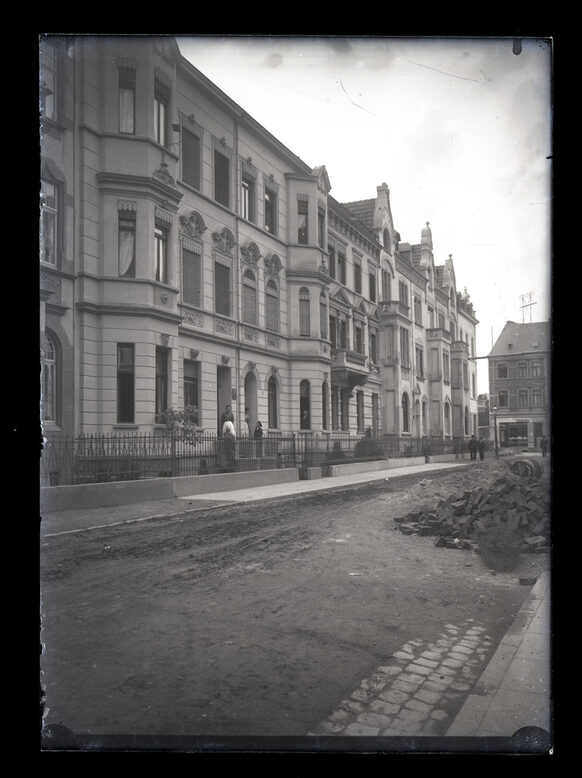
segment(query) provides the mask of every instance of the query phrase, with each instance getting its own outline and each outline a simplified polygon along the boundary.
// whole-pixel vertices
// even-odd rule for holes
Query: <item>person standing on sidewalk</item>
[[[541,448],[542,457],[546,457],[548,446],[548,441],[546,437],[547,436],[543,436],[540,441],[540,450]]]
[[[477,441],[474,435],[472,435],[468,445],[468,449],[470,453],[470,460],[476,460],[476,458],[478,447]]]
[[[262,442],[263,432],[262,423],[258,420],[254,430],[254,438],[256,441],[256,457],[262,457]]]
[[[480,436],[478,443],[478,449],[480,458],[480,462],[484,460],[485,450],[485,443],[484,439]]]

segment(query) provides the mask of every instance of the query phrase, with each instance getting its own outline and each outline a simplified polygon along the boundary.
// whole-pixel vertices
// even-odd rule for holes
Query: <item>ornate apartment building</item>
[[[467,292],[458,293],[452,258],[436,265],[428,222],[418,244],[403,243],[393,225],[388,186],[382,183],[373,199],[342,204],[334,200],[326,167],[309,167],[182,57],[173,38],[47,37],[41,42],[42,178],[40,277],[43,429],[69,433],[154,432],[168,408],[196,407],[199,427],[215,432],[225,405],[231,405],[239,432],[246,416],[271,431],[373,431],[402,436],[465,437],[478,432],[475,345],[477,320]]]

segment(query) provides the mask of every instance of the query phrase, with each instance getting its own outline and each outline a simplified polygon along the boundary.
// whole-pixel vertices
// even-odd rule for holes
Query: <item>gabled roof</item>
[[[376,203],[376,199],[368,199],[364,200],[356,201],[341,204],[348,210],[360,221],[370,229],[373,229],[373,220]]]
[[[516,323],[508,320],[488,356],[510,356],[518,354],[526,354],[547,352],[551,350],[551,322]]]
[[[443,286],[444,278],[444,265],[438,265],[440,266],[435,266],[435,278],[437,285],[442,287]]]

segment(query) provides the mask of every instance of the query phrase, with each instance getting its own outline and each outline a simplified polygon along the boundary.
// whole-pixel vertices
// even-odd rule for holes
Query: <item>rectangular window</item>
[[[399,300],[403,305],[408,305],[408,287],[404,282],[400,281],[399,284]]]
[[[349,430],[349,394],[347,389],[341,388],[340,391],[340,399],[341,429],[345,431]]]
[[[318,207],[318,244],[320,248],[325,249],[325,240],[326,236],[325,231],[325,211],[322,207]]]
[[[166,146],[167,140],[167,104],[161,97],[156,95],[154,98],[154,140],[162,146]]]
[[[135,214],[131,212],[120,211],[118,218],[118,273],[120,277],[135,278],[135,249],[136,225]]]
[[[126,134],[135,134],[135,83],[136,73],[134,69],[120,68],[119,71],[119,132]]]
[[[255,222],[255,181],[250,177],[243,174],[241,185],[241,212],[242,218],[252,222]]]
[[[165,419],[165,413],[168,408],[168,372],[169,350],[161,347],[156,347],[155,358],[155,423],[164,423]]]
[[[413,299],[414,313],[414,319],[416,324],[422,325],[422,304],[420,298],[415,295]]]
[[[339,282],[345,285],[346,283],[346,257],[343,248],[339,248],[337,258],[338,278]]]
[[[45,41],[41,42],[41,88],[40,92],[43,108],[44,117],[53,120],[57,120],[57,50]]]
[[[300,295],[299,300],[299,316],[300,336],[304,336],[309,337],[311,333],[310,330],[310,301],[309,297]]]
[[[476,398],[476,379],[475,374],[471,374],[471,386],[472,390],[471,394],[472,398]]]
[[[214,200],[228,208],[230,205],[230,159],[216,150],[214,152]]]
[[[376,333],[372,331],[369,335],[369,357],[373,364],[376,364],[377,360],[377,337]]]
[[[243,322],[254,325],[257,325],[257,296],[256,281],[251,270],[245,272],[243,279],[242,290],[242,318]]]
[[[277,406],[277,385],[275,380],[272,376],[268,382],[268,425],[269,429],[275,429],[278,427]]]
[[[323,340],[328,338],[328,311],[326,302],[323,296],[320,300],[320,336]]]
[[[376,302],[376,277],[375,273],[371,272],[369,274],[369,298],[372,302]]]
[[[468,374],[468,366],[466,362],[463,362],[463,387],[468,388],[469,381]]]
[[[332,430],[335,431],[339,429],[339,412],[338,391],[339,393],[338,387],[332,386],[331,393],[331,412]]]
[[[309,204],[307,198],[300,196],[297,202],[298,228],[298,244],[308,244],[308,208]]]
[[[519,362],[518,365],[517,374],[518,372],[518,378],[527,378],[528,373],[527,364],[526,362]]]
[[[362,328],[356,324],[354,328],[355,351],[360,354],[364,353],[363,352],[363,343]]]
[[[265,230],[272,234],[276,235],[277,231],[276,219],[277,203],[277,195],[272,191],[266,188],[264,198],[264,208]]]
[[[200,380],[199,376],[200,370],[200,363],[193,360],[184,360],[184,408],[196,409],[192,411],[192,420],[198,427],[200,418],[199,403],[199,394]]]
[[[450,379],[450,358],[448,352],[443,352],[443,380],[448,382]]]
[[[541,362],[537,361],[533,362],[531,362],[531,377],[533,378],[542,377],[542,366]]]
[[[134,389],[135,379],[134,356],[134,345],[121,343],[117,345],[117,423],[134,423]]]
[[[341,349],[347,349],[347,342],[348,338],[347,329],[347,322],[341,318],[338,322],[338,347]]]
[[[416,364],[416,373],[418,377],[424,377],[423,353],[422,348],[417,347],[415,348]]]
[[[409,335],[408,330],[404,328],[400,328],[400,352],[401,362],[402,366],[406,367],[410,367]]]
[[[167,231],[157,226],[154,230],[155,262],[156,262],[156,281],[166,284],[168,283],[168,259],[167,254],[168,248]]]
[[[380,425],[379,412],[379,396],[376,394],[372,394],[371,398],[372,412],[372,429],[375,434],[379,432]]]
[[[201,307],[201,300],[202,280],[201,276],[202,266],[202,258],[200,253],[184,246],[182,254],[182,292],[183,302],[197,307]]]
[[[201,154],[201,148],[200,139],[198,135],[192,132],[182,125],[182,133],[181,137],[182,143],[182,175],[184,182],[196,189],[200,190]]]
[[[542,407],[543,403],[542,389],[532,389],[531,395],[532,403],[532,407]]]
[[[278,291],[274,282],[270,280],[267,285],[266,296],[266,329],[278,332],[280,324],[279,323],[279,302]]]
[[[508,392],[506,391],[500,391],[498,394],[498,405],[500,408],[503,407],[508,407]]]
[[[518,401],[519,407],[527,407],[528,405],[528,390],[519,390],[518,395]]]
[[[354,291],[359,294],[363,293],[362,292],[362,269],[360,263],[354,263]]]
[[[441,312],[438,315],[438,327],[443,330],[445,329],[445,321],[444,316]]]
[[[358,391],[356,395],[357,424],[357,432],[364,432],[364,394],[362,391]]]
[[[231,269],[229,265],[216,261],[214,265],[215,277],[215,309],[216,313],[227,316],[231,316]]]
[[[382,301],[390,301],[390,280],[389,275],[387,270],[382,269],[381,274],[382,272]]]
[[[332,350],[335,350],[337,347],[337,318],[331,314],[329,317],[329,334],[331,345]]]
[[[430,329],[434,328],[435,319],[434,316],[434,310],[432,307],[428,307],[428,325]]]
[[[336,279],[336,257],[335,246],[330,245],[328,251],[329,249],[329,273],[332,279]]]
[[[58,203],[58,191],[55,184],[47,181],[42,181],[41,200],[41,205],[42,217],[41,228],[42,232],[41,237],[41,260],[49,264],[57,265],[57,239],[58,213],[57,209]]]
[[[508,368],[506,364],[499,364],[497,367],[497,378],[500,379],[507,379],[508,377]]]

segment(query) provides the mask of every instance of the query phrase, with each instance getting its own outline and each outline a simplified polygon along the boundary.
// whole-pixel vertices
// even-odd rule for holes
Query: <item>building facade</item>
[[[549,440],[551,433],[551,382],[551,326],[549,322],[519,323],[508,321],[489,354],[490,417],[492,425],[492,440],[496,435],[499,447],[539,448],[539,439],[545,435]]]
[[[388,185],[378,186],[375,199],[342,204],[334,200],[326,167],[310,168],[187,61],[172,38],[52,37],[41,41],[42,117],[41,341],[43,376],[43,423],[45,431],[71,434],[153,432],[164,423],[166,409],[192,408],[199,427],[218,432],[222,411],[230,404],[239,434],[261,421],[266,431],[378,433],[442,438],[466,437],[477,432],[476,370],[473,361],[477,320],[467,293],[458,293],[452,258],[435,265],[430,225],[422,229],[420,244],[402,243],[392,221]]]

